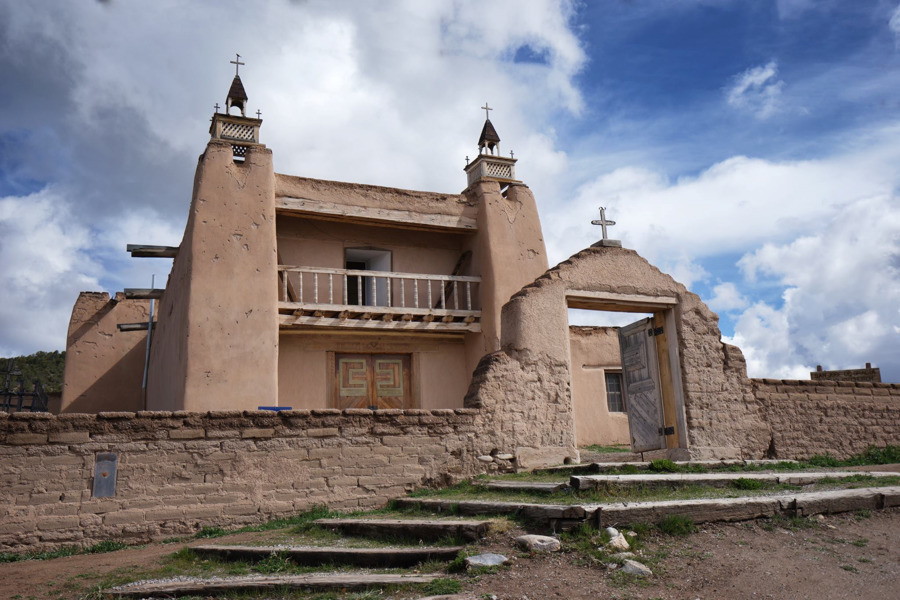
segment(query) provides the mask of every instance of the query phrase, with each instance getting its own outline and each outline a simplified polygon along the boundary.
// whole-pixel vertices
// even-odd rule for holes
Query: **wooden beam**
[[[477,231],[477,224],[474,218],[458,215],[431,213],[422,213],[410,211],[357,206],[308,199],[279,196],[276,200],[276,212],[288,215],[302,215],[321,219],[363,223],[379,222],[398,227],[412,229],[441,230],[462,233],[471,233]]]
[[[569,290],[566,295],[568,308],[595,310],[606,310],[620,312],[633,312],[644,313],[667,309],[677,305],[678,301],[677,297],[643,295],[637,294],[625,294],[586,290]]]
[[[121,323],[117,324],[118,331],[122,332],[145,331],[149,330],[149,326],[148,322],[140,322],[138,323]],[[155,327],[157,323],[154,321],[153,326]]]
[[[147,245],[139,244],[127,244],[126,250],[134,257],[175,258],[180,247]]]
[[[153,288],[155,289],[145,288],[124,288],[124,294],[127,299],[160,299],[165,291],[165,289]]]
[[[663,332],[655,337],[658,361],[663,410],[664,427],[674,429],[674,435],[665,435],[666,448],[678,448],[681,434],[676,419],[676,405],[668,343],[668,336],[675,333],[667,331],[665,324],[666,320],[663,313],[657,311],[653,318],[653,327]]]
[[[481,332],[481,323],[445,323],[441,321],[385,321],[378,319],[345,319],[325,317],[284,315],[279,315],[279,323],[281,328],[304,326],[302,327],[346,328],[384,330],[390,329],[416,331],[438,330],[463,332],[468,331]]]

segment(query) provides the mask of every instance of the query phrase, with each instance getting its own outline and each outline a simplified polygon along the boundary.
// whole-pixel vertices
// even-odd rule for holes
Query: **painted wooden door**
[[[663,425],[662,398],[655,337],[653,335],[652,319],[648,318],[619,329],[619,342],[621,351],[624,389],[631,439],[632,451],[637,452],[666,448],[665,436],[661,432]]]
[[[353,408],[385,409],[394,408],[404,409],[415,408],[411,392],[410,355],[406,354],[335,354],[335,407],[340,409]]]

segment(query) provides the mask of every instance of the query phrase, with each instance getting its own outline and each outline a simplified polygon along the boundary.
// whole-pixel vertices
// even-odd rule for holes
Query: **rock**
[[[514,459],[514,455],[513,454],[505,453],[500,453],[502,454],[497,454],[495,457],[496,459],[510,461]]]
[[[632,558],[636,556],[633,552],[621,552],[610,555],[610,558],[621,560]]]
[[[624,535],[628,538],[632,538],[637,536],[637,533],[629,530],[629,531],[624,532]]]
[[[534,552],[555,552],[561,550],[561,544],[559,540],[553,537],[538,535],[524,535],[514,538],[517,544],[524,549]]]
[[[482,462],[489,463],[494,461],[493,457],[488,455],[481,455],[477,457],[477,460]]]
[[[464,560],[468,568],[477,567],[490,567],[503,565],[508,562],[508,558],[502,555],[494,553],[486,553],[468,557]]]
[[[626,559],[622,567],[623,572],[640,576],[648,576],[652,575],[652,571],[643,564],[633,560]]]
[[[606,544],[605,548],[621,551],[626,551],[630,550],[630,545],[622,534],[618,534],[617,536],[613,538]]]
[[[605,532],[609,535],[610,539],[616,538],[619,534],[619,532],[616,528],[612,527],[606,527]]]

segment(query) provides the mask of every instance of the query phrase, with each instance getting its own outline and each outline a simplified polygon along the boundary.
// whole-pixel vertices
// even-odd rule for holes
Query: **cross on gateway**
[[[245,65],[245,63],[241,62],[240,59],[240,55],[236,53],[236,60],[234,61],[230,61],[231,64],[235,64],[236,66],[236,77],[239,76],[239,66]]]
[[[489,120],[489,111],[494,109],[490,107],[489,106],[488,104],[487,101],[483,107],[481,107],[486,113],[486,120]]]
[[[605,207],[600,206],[599,209],[602,217],[598,220],[591,220],[592,225],[597,225],[601,226],[602,232],[602,239],[606,240],[608,238],[607,231],[607,227],[610,227],[616,224],[616,222],[611,220],[607,220],[605,216]]]

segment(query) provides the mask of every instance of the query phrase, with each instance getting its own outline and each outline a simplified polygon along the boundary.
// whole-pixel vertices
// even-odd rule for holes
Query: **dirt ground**
[[[511,565],[491,574],[458,576],[474,599],[493,593],[501,600],[582,599],[610,598],[625,599],[816,599],[900,599],[900,508],[866,514],[830,516],[805,528],[784,528],[766,520],[741,523],[701,525],[698,532],[687,537],[673,537],[656,533],[647,536],[642,552],[654,569],[653,577],[625,581],[613,571],[574,552],[530,556],[513,549],[513,538],[523,532],[516,530],[498,534],[474,546],[472,550],[499,552],[513,559]],[[107,573],[153,566],[185,544],[153,544],[105,554],[0,564],[0,599],[51,600],[85,597]],[[229,536],[215,540],[221,544],[263,539],[266,533]]]

